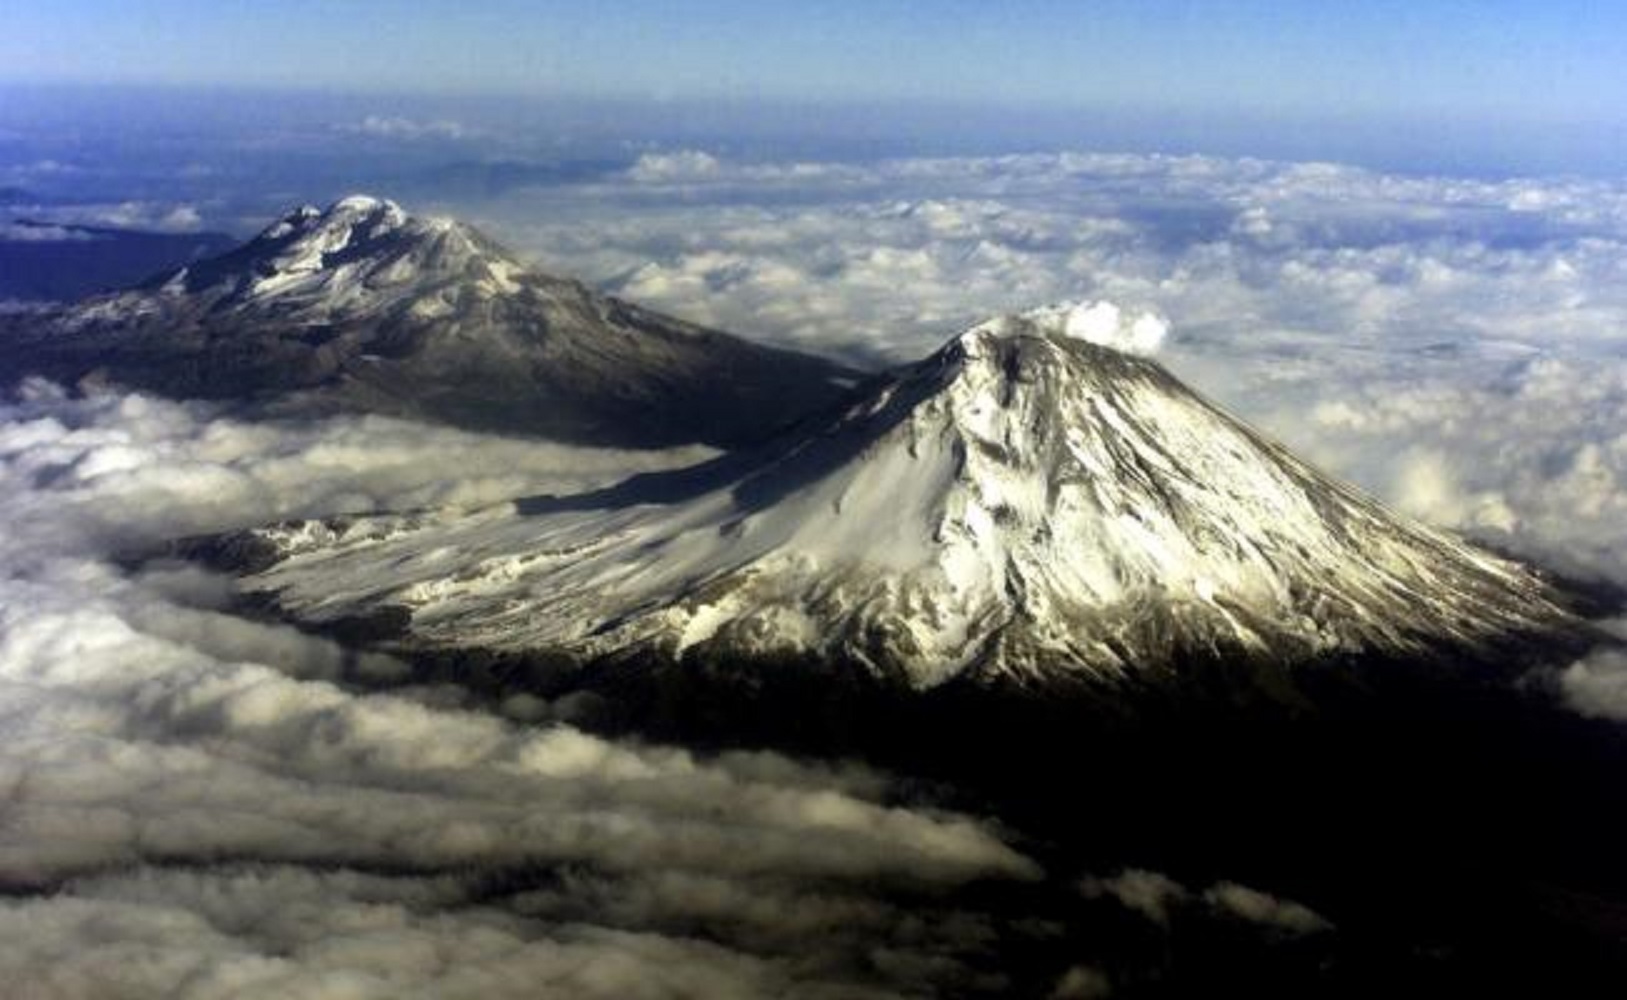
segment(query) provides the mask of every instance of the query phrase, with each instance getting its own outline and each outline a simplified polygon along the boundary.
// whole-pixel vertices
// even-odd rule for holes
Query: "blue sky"
[[[0,17],[0,74],[14,81],[127,81],[292,85],[351,89],[691,97],[726,96],[864,99],[928,98],[1150,106],[1317,109],[1334,113],[1404,108],[1472,114],[1503,113],[1584,119],[1615,114],[1627,95],[1627,4],[1544,2],[1184,2],[1140,0],[1134,2],[833,0],[792,4],[722,0],[631,2],[282,2],[57,0],[8,4]]]
[[[531,98],[615,97],[646,101],[808,101],[857,106],[927,101],[1041,112],[1071,109],[1138,118],[1148,128],[1185,115],[1186,147],[1202,146],[1205,116],[1245,122],[1226,126],[1225,152],[1246,151],[1248,132],[1274,133],[1262,153],[1314,151],[1325,137],[1332,156],[1351,158],[1354,146],[1428,142],[1438,133],[1461,145],[1548,146],[1561,151],[1548,159],[1585,170],[1610,154],[1627,127],[1627,4],[1490,0],[1368,0],[1362,3],[1144,0],[981,0],[827,0],[792,4],[739,0],[555,2],[455,2],[159,0],[56,0],[0,7],[0,83],[141,83],[303,89],[356,94],[509,95]]]

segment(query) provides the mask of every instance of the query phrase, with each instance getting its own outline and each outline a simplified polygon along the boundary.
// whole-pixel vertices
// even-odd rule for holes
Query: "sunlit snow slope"
[[[405,646],[547,652],[582,662],[639,655],[653,662],[802,659],[845,663],[926,688],[959,674],[1029,680],[1067,673],[1101,677],[1208,656],[1254,655],[1289,663],[1345,652],[1406,653],[1475,646],[1563,621],[1546,586],[1520,568],[1403,517],[1321,474],[1187,390],[1157,363],[1067,336],[1066,314],[1048,311],[978,325],[925,360],[870,383],[858,404],[811,422],[752,460],[727,459],[693,472],[640,477],[612,490],[571,498],[532,498],[471,515],[433,514],[277,526],[237,541],[260,560],[246,587],[269,593],[285,611],[312,624],[383,613],[405,623]]]

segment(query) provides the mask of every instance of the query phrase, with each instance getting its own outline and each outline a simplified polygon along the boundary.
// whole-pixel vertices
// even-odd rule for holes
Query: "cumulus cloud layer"
[[[1148,322],[1140,331],[1102,322],[1108,338],[1150,347],[1193,384],[1315,460],[1409,511],[1585,575],[1627,581],[1627,370],[1620,361],[1627,338],[1627,186],[1606,181],[1392,176],[1344,166],[1198,157],[1062,154],[848,163],[746,163],[696,150],[648,154],[622,177],[564,190],[538,188],[462,208],[553,269],[583,276],[636,300],[755,336],[875,365],[921,356],[975,321],[1055,302],[1105,302]]]
[[[124,569],[110,557],[168,536],[289,515],[486,499],[560,486],[559,465],[575,464],[572,483],[662,464],[676,457],[562,451],[372,419],[254,426],[217,418],[210,410],[130,396],[68,400],[35,385],[30,398],[0,407],[0,629],[0,885],[0,981],[27,997],[248,996],[740,996],[932,992],[973,950],[986,917],[956,910],[945,894],[970,880],[1033,878],[1036,868],[979,821],[897,804],[886,780],[863,770],[807,766],[762,753],[700,758],[684,750],[610,742],[561,724],[525,725],[467,707],[443,691],[368,690],[367,678],[399,679],[400,665],[380,656],[359,659],[328,641],[226,614],[224,583],[188,566]],[[456,482],[433,456],[460,455]]]

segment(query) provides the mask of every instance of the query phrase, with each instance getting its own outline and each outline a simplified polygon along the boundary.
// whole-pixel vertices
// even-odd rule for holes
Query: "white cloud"
[[[1591,717],[1627,722],[1627,645],[1597,650],[1557,672],[1552,678],[1564,703],[1580,714]],[[1627,619],[1614,619],[1599,623],[1607,632],[1627,643]]]
[[[1085,303],[1064,303],[1028,311],[1022,315],[1045,329],[1067,337],[1139,355],[1155,355],[1168,333],[1168,321],[1153,313],[1126,310],[1111,302],[1096,301]]]
[[[1627,367],[1558,349],[1499,353],[1492,349],[1432,358],[1427,352],[1378,364],[1353,357],[1343,378],[1319,371],[1249,386],[1242,392],[1242,407],[1312,459],[1345,473],[1414,515],[1461,529],[1578,576],[1627,581],[1627,434]]]
[[[648,153],[641,155],[627,173],[630,179],[642,183],[706,180],[719,176],[722,169],[721,161],[704,151],[682,150],[668,153]]]
[[[1087,898],[1111,897],[1127,908],[1160,925],[1167,925],[1175,908],[1186,903],[1191,895],[1181,883],[1162,873],[1138,869],[1128,869],[1108,878],[1088,877],[1079,887]]]
[[[1195,893],[1180,882],[1163,873],[1139,869],[1127,869],[1111,877],[1087,877],[1078,888],[1087,899],[1110,898],[1154,924],[1167,928],[1178,915],[1191,913],[1198,904],[1215,913],[1252,923],[1275,932],[1300,935],[1332,930],[1332,923],[1305,905],[1231,881],[1217,882],[1201,893]]]
[[[433,140],[459,140],[472,137],[475,133],[460,123],[449,119],[421,120],[398,116],[372,114],[366,116],[358,122],[338,126],[341,131],[366,137],[408,141]]]
[[[548,925],[480,900],[454,877],[402,878],[268,866],[224,866],[207,872],[151,868],[87,880],[55,898],[0,904],[0,926],[7,939],[5,966],[26,975],[9,979],[13,995],[26,998],[171,996],[208,997],[397,997],[401,996],[626,997],[710,996],[752,998],[796,989],[795,977],[775,962],[702,940],[583,923]]]
[[[30,208],[30,217],[61,225],[100,226],[179,234],[196,232],[203,228],[203,217],[197,206],[190,203],[143,200],[128,200],[115,202],[79,202],[68,204],[37,205]]]
[[[26,519],[32,531],[13,537],[12,546],[77,544],[81,536],[127,546],[152,544],[186,534],[314,514],[448,506],[468,509],[539,493],[575,492],[612,483],[631,473],[691,464],[713,452],[699,447],[657,452],[617,452],[477,435],[381,417],[341,418],[314,422],[252,423],[227,419],[207,404],[174,402],[137,394],[67,399],[49,383],[29,382],[16,402],[0,407],[0,472],[14,524]],[[447,470],[444,456],[459,455],[456,470]]]
[[[1583,715],[1616,720],[1627,721],[1627,654],[1619,650],[1605,650],[1579,660],[1560,672],[1558,680],[1566,703]]]
[[[1300,903],[1278,897],[1232,882],[1221,882],[1204,892],[1204,900],[1217,910],[1246,921],[1293,935],[1311,934],[1332,929],[1332,924],[1319,914]]]
[[[155,228],[165,232],[194,232],[202,227],[202,216],[194,205],[184,204],[173,207],[158,219]]]
[[[95,233],[88,233],[81,229],[70,229],[66,227],[40,223],[0,222],[0,241],[11,243],[87,243],[99,238]]]
[[[183,233],[196,231],[201,227],[202,219],[197,209],[189,204],[169,204],[140,201],[126,201],[103,208],[89,207],[82,210],[88,222],[120,228],[143,229],[161,232]]]
[[[1113,990],[1111,979],[1102,971],[1089,966],[1073,966],[1065,972],[1050,994],[1051,1000],[1100,1000],[1112,996]]]
[[[726,160],[704,150],[679,149],[642,153],[622,176],[636,186],[633,190],[645,195],[656,189],[664,194],[699,195],[710,198],[755,192],[773,191],[782,196],[803,197],[806,193],[872,185],[870,171],[865,166],[832,162],[750,162]]]

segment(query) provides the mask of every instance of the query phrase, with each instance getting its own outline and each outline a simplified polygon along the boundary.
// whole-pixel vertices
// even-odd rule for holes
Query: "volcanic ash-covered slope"
[[[1215,656],[1251,655],[1288,663],[1344,652],[1407,653],[1475,647],[1564,622],[1545,585],[1516,566],[1396,514],[1306,465],[1195,395],[1152,361],[1062,336],[1041,320],[1017,317],[977,326],[929,358],[870,384],[860,402],[786,441],[741,475],[724,460],[713,470],[643,477],[595,495],[527,500],[471,515],[430,514],[272,527],[248,539],[266,567],[244,585],[268,593],[292,616],[317,624],[385,613],[404,623],[406,647],[544,652],[583,662],[644,656],[649,662],[814,660],[852,665],[923,688],[961,674],[1027,680],[1070,674],[1107,677]]]
[[[469,226],[448,220],[413,217],[389,201],[359,196],[341,200],[325,211],[301,207],[235,250],[155,279],[142,287],[45,314],[9,318],[0,334],[0,375],[39,374],[70,382],[92,375],[181,397],[299,401],[446,421],[459,425],[607,444],[662,445],[696,441],[727,445],[760,439],[792,418],[840,398],[854,373],[827,361],[757,345],[637,308],[526,266]]]

